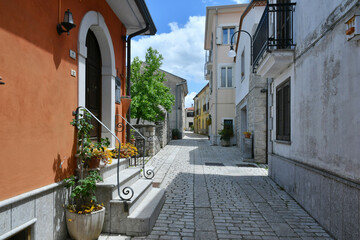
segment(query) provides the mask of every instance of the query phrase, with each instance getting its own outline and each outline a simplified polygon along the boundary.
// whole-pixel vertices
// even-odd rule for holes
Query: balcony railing
[[[213,56],[212,55],[212,50],[209,50],[205,52],[205,59],[206,63],[211,63],[212,61]]]
[[[284,4],[268,4],[265,9],[253,38],[253,66],[255,70],[258,65],[261,58],[266,51],[286,49],[292,49],[295,45],[293,35],[293,23],[294,21],[293,14],[295,10],[295,3],[288,3]]]

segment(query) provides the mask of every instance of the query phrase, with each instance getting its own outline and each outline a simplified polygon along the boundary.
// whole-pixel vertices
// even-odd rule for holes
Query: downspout
[[[130,85],[131,83],[131,40],[132,38],[141,34],[144,33],[149,30],[149,23],[147,23],[145,28],[129,35],[126,40],[127,46],[127,74],[126,91],[126,95],[131,97]],[[129,142],[130,142],[130,135],[131,137],[130,131],[130,127],[127,126],[126,129],[126,141]],[[131,106],[130,104],[127,114],[127,120],[130,124],[131,120]]]
[[[218,80],[219,82],[218,75],[218,46],[216,42],[215,45],[215,71],[216,85],[212,87],[216,88],[215,89],[215,127],[214,140],[213,144],[215,145],[218,145],[217,141],[218,135],[218,126],[217,128],[218,122]],[[216,16],[215,31],[217,31],[218,23],[218,8],[216,8]]]

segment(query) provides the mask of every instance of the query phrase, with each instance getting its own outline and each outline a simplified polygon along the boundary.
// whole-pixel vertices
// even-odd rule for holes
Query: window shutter
[[[222,27],[217,27],[216,32],[216,43],[217,45],[221,45],[222,43]]]

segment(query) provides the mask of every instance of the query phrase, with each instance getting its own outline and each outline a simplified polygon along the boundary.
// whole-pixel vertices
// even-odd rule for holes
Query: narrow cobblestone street
[[[244,166],[240,167],[236,164],[247,164],[241,161],[239,148],[233,147],[210,146],[208,140],[202,136],[187,132],[183,140],[174,140],[149,161],[148,165],[156,167],[156,173],[155,182],[159,181],[160,187],[165,188],[167,192],[166,201],[151,234],[146,237],[131,239],[260,239],[269,240],[282,239],[286,240],[295,239],[303,240],[318,239],[332,239],[314,219],[310,216],[284,191],[277,186],[267,175],[267,170],[254,165],[253,167]],[[221,162],[224,166],[215,166]]]

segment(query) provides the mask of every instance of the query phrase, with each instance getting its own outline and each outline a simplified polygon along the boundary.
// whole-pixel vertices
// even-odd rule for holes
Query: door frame
[[[86,86],[86,67],[87,49],[85,44],[86,42],[86,38],[89,28],[93,31],[97,39],[100,48],[102,64],[101,76],[102,86],[101,109],[102,115],[102,119],[100,119],[114,134],[115,130],[115,79],[116,75],[115,60],[115,55],[111,36],[103,17],[99,12],[89,11],[84,16],[80,24],[78,39],[78,106],[85,106]],[[101,137],[107,137],[110,141],[110,147],[115,147],[115,138],[103,128],[101,130]]]

